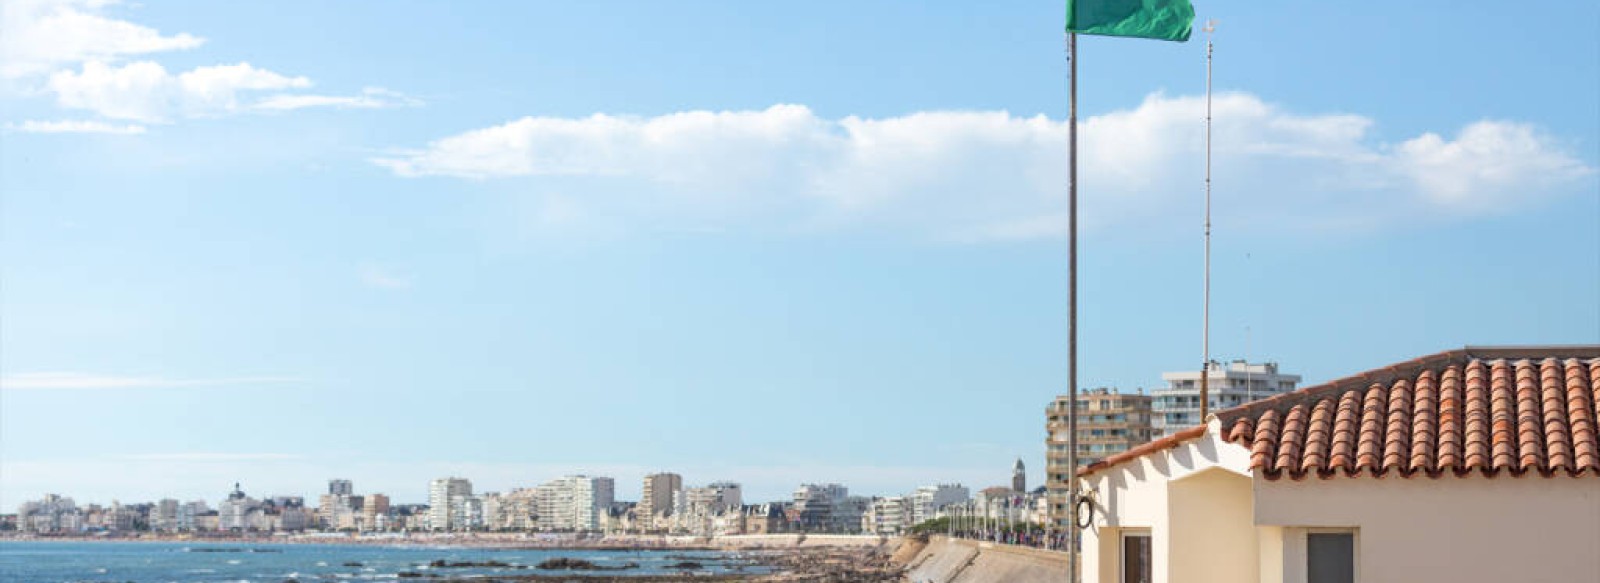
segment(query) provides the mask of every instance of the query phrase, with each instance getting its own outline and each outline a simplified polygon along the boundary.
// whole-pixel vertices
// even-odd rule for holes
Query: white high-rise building
[[[971,496],[968,489],[960,484],[939,484],[920,487],[909,497],[908,504],[913,525],[936,518],[944,507],[966,502]]]
[[[537,487],[539,528],[546,530],[588,532],[601,530],[606,515],[614,500],[614,479],[607,477],[591,477],[580,475],[560,477]]]
[[[176,521],[176,529],[180,531],[194,531],[199,529],[198,517],[207,514],[210,510],[207,504],[202,500],[197,500],[179,505]]]
[[[737,483],[726,481],[712,483],[702,487],[685,489],[684,493],[686,512],[696,515],[705,516],[713,516],[722,514],[731,509],[742,509],[742,487]]]
[[[427,527],[432,530],[455,530],[466,528],[465,516],[459,514],[463,509],[463,503],[458,499],[472,496],[472,486],[469,480],[454,477],[436,479],[430,482],[429,493],[429,508],[427,512]]]
[[[249,520],[250,512],[260,507],[260,502],[247,496],[236,482],[235,490],[230,493],[227,499],[220,503],[218,509],[218,529],[223,530],[245,530],[255,527]]]
[[[83,529],[83,514],[71,498],[48,493],[42,500],[26,502],[19,507],[17,516],[19,531],[39,533],[75,533]]]
[[[864,533],[873,534],[891,535],[900,534],[912,525],[912,508],[909,500],[904,497],[886,497],[874,499],[862,519],[861,529]]]
[[[827,484],[803,484],[793,493],[793,508],[797,512],[801,529],[813,531],[832,531],[836,525],[839,516],[843,516],[844,512],[836,512],[838,506],[842,506],[849,496],[847,487],[836,483]]]
[[[177,499],[162,499],[149,509],[147,517],[148,528],[153,531],[159,531],[168,532],[177,530],[179,508],[180,504]]]
[[[1293,391],[1302,378],[1298,375],[1280,373],[1277,364],[1271,362],[1251,364],[1241,359],[1226,363],[1214,361],[1208,364],[1206,374],[1208,385],[1210,411],[1218,411],[1235,407],[1253,401]],[[1154,438],[1158,438],[1200,424],[1200,373],[1196,371],[1165,372],[1161,375],[1168,387],[1153,392],[1152,415],[1151,423]]]

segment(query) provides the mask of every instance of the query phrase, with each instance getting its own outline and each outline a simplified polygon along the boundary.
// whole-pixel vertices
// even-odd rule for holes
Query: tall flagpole
[[[1078,426],[1077,323],[1077,268],[1078,248],[1077,225],[1077,72],[1078,57],[1076,45],[1077,33],[1068,33],[1068,44],[1070,78],[1069,97],[1069,342],[1069,386],[1067,463],[1068,497],[1067,551],[1070,583],[1078,583],[1078,505],[1079,487],[1077,478],[1078,466]]]
[[[1209,349],[1209,326],[1211,251],[1211,153],[1212,107],[1211,93],[1212,79],[1212,34],[1214,30],[1214,21],[1208,20],[1204,29],[1207,34],[1206,75],[1206,116],[1205,135],[1206,157],[1205,184],[1205,211],[1204,234],[1205,242],[1204,261],[1203,340],[1203,361],[1200,380],[1200,422],[1205,424],[1209,409],[1209,389],[1208,385],[1210,364]]]

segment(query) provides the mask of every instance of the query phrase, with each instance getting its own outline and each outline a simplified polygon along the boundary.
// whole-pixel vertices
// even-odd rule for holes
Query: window
[[[1355,559],[1354,532],[1309,532],[1307,536],[1307,583],[1354,583]]]
[[[1122,583],[1148,583],[1152,582],[1151,557],[1151,538],[1149,532],[1132,532],[1123,534],[1122,543]]]

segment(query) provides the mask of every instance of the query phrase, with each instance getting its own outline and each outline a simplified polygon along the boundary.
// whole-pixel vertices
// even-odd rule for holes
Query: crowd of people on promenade
[[[1034,529],[1024,530],[977,529],[969,530],[953,530],[945,533],[953,538],[991,542],[998,544],[1004,544],[1022,546],[1047,550],[1060,550],[1066,548],[1066,533],[1057,531],[1047,531]]]

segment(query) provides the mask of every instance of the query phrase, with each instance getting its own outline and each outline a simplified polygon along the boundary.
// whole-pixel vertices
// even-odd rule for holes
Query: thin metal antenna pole
[[[1077,273],[1078,251],[1077,218],[1077,80],[1078,58],[1076,44],[1076,33],[1068,33],[1068,45],[1070,78],[1069,97],[1069,279],[1069,380],[1067,465],[1068,497],[1067,551],[1069,560],[1069,583],[1078,583],[1078,507],[1079,487],[1077,478],[1078,456],[1078,385],[1077,347],[1078,341],[1077,317],[1078,291]]]
[[[1205,239],[1204,260],[1203,337],[1203,361],[1200,380],[1200,422],[1204,424],[1209,413],[1209,370],[1210,366],[1209,345],[1209,325],[1211,253],[1211,154],[1212,108],[1211,92],[1212,82],[1212,34],[1214,30],[1214,21],[1208,21],[1204,29],[1207,35],[1206,78],[1206,120],[1205,133],[1206,159],[1205,182],[1205,211],[1204,234]]]
[[[1250,362],[1251,334],[1251,328],[1246,325],[1245,353],[1246,391],[1246,402],[1253,402],[1253,375]]]

